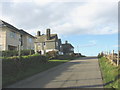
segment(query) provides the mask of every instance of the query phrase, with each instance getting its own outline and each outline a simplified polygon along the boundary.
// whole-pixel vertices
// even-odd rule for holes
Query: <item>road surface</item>
[[[63,64],[48,70],[33,76],[21,81],[7,87],[8,88],[103,88],[103,84],[100,70],[98,62],[98,60],[97,58],[89,57],[84,57],[86,58],[82,58],[75,60],[73,60],[69,62]]]

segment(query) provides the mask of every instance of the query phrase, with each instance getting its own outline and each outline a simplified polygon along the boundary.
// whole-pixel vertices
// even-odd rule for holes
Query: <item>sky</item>
[[[118,45],[118,0],[58,0],[29,0],[1,0],[0,3],[0,19],[1,19],[7,22],[20,29],[22,29],[35,36],[37,31],[41,31],[42,34],[45,34],[46,29],[49,28],[51,29],[51,33],[57,33],[59,38],[61,38],[63,44],[66,40],[73,45],[75,49],[74,48],[75,51],[87,56],[94,56],[103,51],[107,51],[112,52],[114,49],[116,53],[120,45]]]

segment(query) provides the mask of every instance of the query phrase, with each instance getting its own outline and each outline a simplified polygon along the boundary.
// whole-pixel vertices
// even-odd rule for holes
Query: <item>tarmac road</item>
[[[73,60],[69,62],[63,64],[55,67],[53,68],[38,74],[21,81],[7,87],[8,88],[103,88],[103,83],[101,73],[98,62],[98,59],[95,57],[87,57],[83,58],[80,58],[76,60]]]

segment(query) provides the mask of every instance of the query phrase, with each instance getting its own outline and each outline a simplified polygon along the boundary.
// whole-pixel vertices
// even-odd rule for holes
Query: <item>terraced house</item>
[[[7,50],[16,50],[21,49],[21,50],[25,49],[29,49],[34,50],[34,43],[35,37],[28,33],[23,30],[19,29],[18,29],[12,25],[4,21],[0,20],[0,48],[2,51]]]
[[[57,51],[59,55],[65,54],[69,55],[74,53],[74,48],[71,44],[66,42],[65,44],[62,44],[61,39],[59,39],[57,34],[51,34],[51,30],[50,29],[46,29],[46,34],[42,34],[40,33],[42,32],[38,31],[36,36],[33,36],[25,31],[21,29],[19,29],[8,23],[2,20],[0,20],[0,50],[4,51],[7,50],[25,50],[29,49],[30,50],[34,50],[36,53],[45,54],[50,51]]]
[[[57,34],[51,34],[51,30],[49,29],[46,30],[46,35],[42,34],[42,36],[39,30],[37,33],[35,44],[35,52],[39,52],[40,54],[44,54],[50,51],[56,51],[60,54],[62,54],[61,49],[61,39],[58,39],[58,38]]]

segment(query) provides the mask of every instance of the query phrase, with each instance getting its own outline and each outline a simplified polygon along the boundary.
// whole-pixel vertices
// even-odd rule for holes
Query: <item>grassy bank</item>
[[[50,60],[43,62],[45,60],[41,60],[45,58],[46,57],[36,56],[31,56],[33,57],[29,56],[31,57],[26,57],[22,58],[22,60],[21,61],[17,60],[7,59],[3,60],[3,72],[2,76],[3,74],[2,81],[3,87],[4,87],[11,84],[23,79],[24,79],[31,76],[44,71],[49,69],[58,65],[69,61],[70,60]],[[42,58],[40,60],[36,59],[38,58]],[[33,59],[34,57],[34,61]]]
[[[119,79],[120,73],[120,72],[117,72],[120,70],[120,66],[118,67],[111,65],[111,63],[104,57],[103,57],[99,59],[99,61],[102,73],[104,83],[104,87],[107,88],[116,88],[116,89],[120,90],[120,88],[118,83],[120,83],[120,77]],[[118,88],[119,88],[119,89],[118,89]]]

